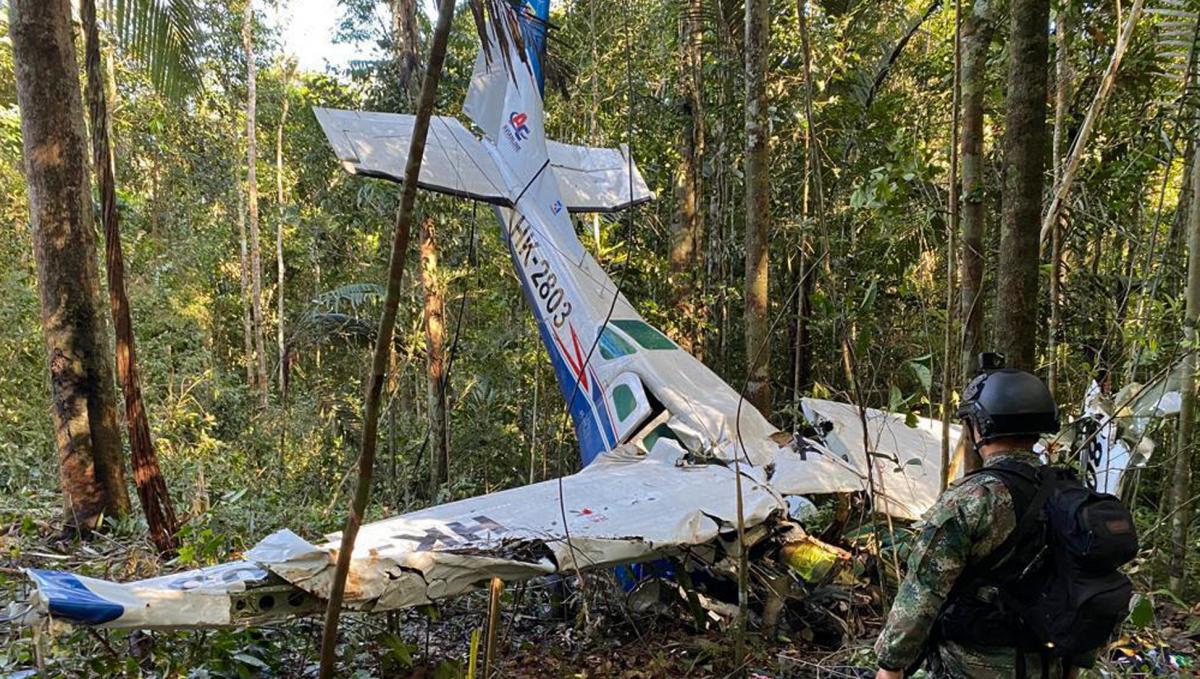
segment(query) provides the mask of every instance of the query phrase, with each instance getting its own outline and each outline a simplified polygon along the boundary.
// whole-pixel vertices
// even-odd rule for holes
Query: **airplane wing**
[[[625,150],[595,150],[546,142],[536,60],[515,53],[517,40],[500,41],[489,36],[491,55],[507,44],[508,59],[479,57],[465,109],[486,136],[478,140],[452,118],[435,118],[420,180],[422,187],[493,203],[510,256],[574,422],[585,469],[570,476],[429,508],[364,526],[358,535],[344,605],[361,611],[381,611],[422,604],[477,588],[496,576],[506,580],[633,562],[701,547],[717,560],[736,525],[736,490],[740,473],[746,526],[754,528],[787,511],[787,496],[873,489],[881,511],[912,518],[928,507],[937,492],[940,460],[934,453],[941,432],[929,420],[913,431],[898,417],[868,410],[867,441],[860,436],[863,410],[830,402],[806,401],[811,419],[831,422],[821,440],[798,439],[777,429],[730,385],[642,318],[579,240],[567,211],[572,200],[577,208],[604,209],[633,204],[650,196]],[[54,571],[28,570],[35,589],[24,608],[8,615],[31,624],[46,617],[87,625],[145,628],[242,625],[319,611],[330,589],[338,540],[315,545],[284,529],[264,539],[237,562],[123,585]],[[316,116],[347,171],[399,181],[403,171],[412,121],[404,116],[319,109]],[[509,3],[495,2],[494,9],[515,14],[487,30],[509,30],[520,23]]]
[[[481,587],[495,577],[510,581],[558,572],[565,573],[642,560],[729,538],[737,529],[733,469],[718,465],[682,463],[683,448],[665,443],[648,456],[630,446],[615,452],[602,462],[561,480],[553,480],[442,505],[369,524],[358,534],[344,605],[353,610],[382,611],[419,605]],[[10,616],[31,625],[47,617],[72,624],[112,628],[222,627],[253,624],[321,611],[332,581],[339,535],[329,535],[325,544],[312,545],[286,529],[270,535],[245,553],[242,561],[146,580],[122,584],[55,571],[28,570],[35,590],[22,611],[10,611]],[[748,477],[742,480],[746,525],[755,526],[786,510],[786,502],[766,485]]]
[[[877,511],[905,519],[917,519],[933,504],[940,492],[942,421],[920,417],[916,418],[916,426],[909,426],[903,415],[827,400],[804,398],[801,405],[806,419],[820,430],[827,429],[819,439],[831,453],[856,469],[864,482],[869,472],[873,477]],[[956,441],[961,434],[961,426],[950,424],[950,441]]]
[[[688,551],[719,560],[736,534],[735,471],[728,465],[692,461],[688,451],[674,439],[659,437],[654,442],[622,445],[571,476],[530,485],[454,502],[368,524],[359,531],[344,604],[348,609],[379,612],[424,604],[482,587],[494,576],[509,582],[554,573],[567,574]],[[27,569],[34,590],[26,602],[11,604],[7,617],[31,625],[48,618],[71,624],[111,628],[184,628],[246,626],[320,612],[330,589],[340,535],[332,534],[321,544],[311,544],[287,529],[268,536],[234,562],[141,581],[118,583],[57,571]],[[755,527],[787,512],[786,494],[863,490],[867,465],[858,408],[840,403],[806,399],[804,409],[813,422],[830,422],[823,441],[783,448],[769,467],[745,467],[742,480],[746,526]],[[937,492],[939,422],[925,419],[913,430],[897,415],[869,410],[867,415],[882,508],[898,516],[917,516],[928,508]],[[913,466],[921,475],[909,479]]]

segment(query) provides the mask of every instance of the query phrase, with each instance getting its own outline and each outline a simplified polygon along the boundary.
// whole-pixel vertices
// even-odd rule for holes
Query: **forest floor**
[[[866,577],[851,587],[829,585],[813,589],[787,606],[772,634],[758,630],[748,636],[744,663],[736,664],[731,620],[715,620],[699,633],[687,605],[667,587],[643,588],[632,596],[623,591],[609,571],[587,574],[584,586],[544,579],[510,585],[503,592],[493,677],[573,677],[583,679],[649,679],[657,677],[855,678],[873,676],[871,643],[882,619],[879,588]],[[253,629],[141,633],[65,628],[36,640],[30,631],[0,624],[0,679],[30,678],[38,666],[51,677],[315,677],[321,620],[308,618]],[[467,676],[473,634],[480,634],[477,676],[482,676],[488,593],[477,592],[441,602],[437,607],[373,615],[346,615],[338,676],[444,679]],[[0,605],[22,597],[27,585],[20,569],[31,567],[59,569],[120,580],[148,577],[184,568],[184,564],[159,561],[146,542],[142,528],[134,522],[115,524],[109,533],[84,542],[59,537],[46,510],[12,512],[0,508]],[[1157,592],[1142,595],[1119,641],[1108,652],[1096,677],[1200,676],[1200,606],[1180,606]],[[752,623],[761,608],[754,599]],[[205,553],[205,561],[228,557]]]

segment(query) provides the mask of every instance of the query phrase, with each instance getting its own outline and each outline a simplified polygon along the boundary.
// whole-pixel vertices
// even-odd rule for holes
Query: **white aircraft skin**
[[[914,519],[937,497],[941,425],[925,420],[912,430],[897,416],[868,409],[865,438],[859,408],[815,399],[803,402],[809,420],[828,420],[832,426],[820,441],[802,440],[780,432],[730,386],[643,319],[579,240],[571,212],[620,210],[651,198],[627,151],[568,146],[546,140],[538,75],[511,34],[504,42],[489,33],[489,49],[480,52],[464,109],[485,136],[479,140],[453,118],[434,118],[420,179],[421,188],[471,197],[493,204],[523,293],[533,313],[575,425],[585,469],[571,476],[433,507],[364,526],[357,539],[344,605],[351,610],[380,611],[422,604],[473,589],[495,577],[510,580],[651,559],[728,535],[736,523],[735,491],[740,481],[747,527],[787,514],[786,496],[856,491],[874,487],[877,510]],[[245,625],[319,611],[331,585],[338,535],[316,546],[285,529],[264,539],[236,562],[122,585],[57,571],[28,570],[34,587],[28,600],[14,604],[10,615],[29,625],[51,618],[72,624],[132,628],[179,628]],[[315,109],[338,158],[353,173],[399,181],[406,159],[412,116]],[[488,29],[529,31],[529,17],[504,2],[491,2],[490,10],[509,14]],[[872,462],[879,454],[892,457],[895,465]]]

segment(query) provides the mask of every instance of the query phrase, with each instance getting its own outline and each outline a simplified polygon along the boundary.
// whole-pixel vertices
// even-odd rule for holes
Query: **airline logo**
[[[528,139],[530,135],[530,131],[527,124],[528,118],[527,114],[523,112],[511,112],[507,123],[503,128],[503,133],[515,151],[521,151],[521,142]]]
[[[552,214],[557,215],[562,211],[563,207],[561,200],[556,200],[551,206]]]
[[[527,115],[523,112],[511,112],[509,120],[510,126],[517,141],[523,141],[529,138],[529,129],[527,125]]]

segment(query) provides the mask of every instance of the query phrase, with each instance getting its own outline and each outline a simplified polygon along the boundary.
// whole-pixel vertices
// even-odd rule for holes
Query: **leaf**
[[[157,91],[170,99],[177,100],[200,88],[202,71],[197,57],[204,39],[199,22],[196,18],[196,4],[194,0],[115,0],[115,16],[108,17],[116,43],[140,65]]]
[[[342,303],[347,303],[354,311],[361,305],[368,303],[381,301],[387,292],[384,287],[376,284],[366,283],[356,283],[340,286],[321,294],[313,300],[314,304],[336,311]]]
[[[412,668],[412,648],[395,634],[389,633],[383,637],[383,643],[388,648],[390,657],[406,668]]]
[[[866,312],[873,308],[878,288],[877,281],[872,280],[869,286],[860,305],[860,311]]]
[[[1129,623],[1134,627],[1140,629],[1148,627],[1153,623],[1154,617],[1154,608],[1152,600],[1147,596],[1139,594],[1135,597],[1135,602],[1131,609],[1128,618]]]
[[[907,363],[921,384],[924,391],[927,392],[931,391],[932,379],[932,373],[928,363],[929,355],[911,360]]]
[[[261,669],[270,669],[268,665],[259,658],[243,653],[237,653],[232,656],[234,660],[236,660],[244,664]]]

